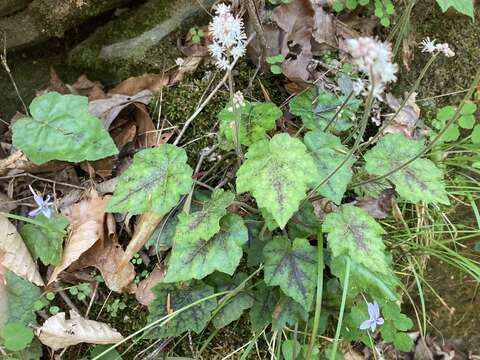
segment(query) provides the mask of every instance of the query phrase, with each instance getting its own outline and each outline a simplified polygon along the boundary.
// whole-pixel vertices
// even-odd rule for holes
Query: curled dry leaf
[[[420,109],[416,103],[416,95],[415,91],[407,100],[403,108],[399,111],[398,115],[394,118],[393,122],[386,127],[383,132],[384,134],[391,133],[399,133],[404,135],[406,138],[422,139],[426,132],[425,126],[423,122],[420,118]],[[386,101],[390,108],[396,112],[400,108],[401,102],[390,93],[386,95]],[[391,117],[387,117],[388,122]]]
[[[157,135],[155,126],[153,122],[145,105],[141,104],[136,104],[134,115],[137,129],[137,142],[139,147],[142,148],[152,147],[157,145]]]
[[[78,95],[87,96],[90,101],[106,98],[106,95],[103,90],[103,86],[100,82],[96,81],[90,81],[86,75],[81,75],[74,84],[70,85],[65,85],[70,89],[70,93]]]
[[[107,324],[83,318],[73,310],[70,310],[70,320],[66,320],[64,312],[59,313],[47,319],[41,327],[36,330],[36,334],[41,342],[55,351],[56,350],[81,343],[102,344],[113,344],[123,340],[123,336],[118,332]]]
[[[394,193],[395,193],[393,189],[387,189],[382,192],[377,198],[367,197],[360,199],[355,203],[355,206],[365,209],[372,217],[379,219],[384,219],[388,217],[392,210],[392,202]]]
[[[164,86],[168,85],[169,80],[167,75],[159,74],[142,74],[144,75],[129,78],[125,80],[118,85],[116,87],[109,91],[109,94],[119,94],[132,96],[146,90],[153,92],[157,92]]]
[[[14,225],[4,217],[0,216],[0,265],[13,272],[17,275],[39,286],[45,285],[39,273],[37,266],[18,232]]]
[[[149,103],[152,97],[152,92],[149,90],[143,90],[133,95],[129,95],[115,94],[110,97],[105,99],[96,100],[89,102],[89,112],[103,121],[104,128],[108,130],[110,126],[120,113],[124,109],[133,103],[142,103],[146,105]]]
[[[94,178],[96,174],[97,175],[103,178],[111,177],[113,169],[113,157],[109,157],[94,161],[85,161],[80,164],[80,168],[88,174],[90,178]]]
[[[11,175],[26,172],[33,173],[31,174],[50,172],[57,172],[65,168],[68,164],[67,162],[59,161],[50,161],[41,165],[37,165],[30,162],[24,154],[20,151],[16,151],[6,158],[0,160],[0,175],[4,175],[7,174]]]
[[[69,266],[80,257],[83,253],[89,249],[99,240],[103,239],[104,229],[105,209],[110,196],[100,197],[92,190],[90,197],[71,207],[65,210],[64,214],[70,219],[70,235],[65,244],[62,261],[54,270],[49,280],[49,284],[56,280],[58,274]]]
[[[163,281],[165,274],[165,268],[162,266],[155,268],[148,277],[143,280],[139,283],[135,294],[137,301],[143,305],[147,306],[153,301],[155,297],[151,290],[154,286]]]

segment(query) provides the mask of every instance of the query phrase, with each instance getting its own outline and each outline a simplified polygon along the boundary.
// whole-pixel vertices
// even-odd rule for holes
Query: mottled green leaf
[[[237,320],[240,318],[244,311],[252,307],[254,302],[254,300],[250,293],[246,292],[240,292],[231,298],[217,313],[214,317],[212,321],[213,325],[218,329],[222,328],[226,326],[232,322]],[[221,287],[217,288],[217,291],[223,291],[233,289],[236,285],[232,286],[226,287]],[[222,303],[223,299],[219,300],[219,305]]]
[[[186,285],[178,285],[161,283],[152,288],[155,298],[149,307],[148,323],[151,323],[165,316],[174,311],[179,310],[197,301],[214,294],[214,289],[200,281],[196,281]],[[150,338],[162,338],[170,336],[177,336],[188,330],[193,330],[198,334],[204,329],[210,320],[212,312],[217,305],[216,298],[203,301],[181,312],[161,327],[156,327],[146,335]]]
[[[10,323],[19,322],[26,325],[30,323],[36,324],[36,317],[34,311],[34,303],[41,298],[41,294],[40,289],[36,286],[28,281],[18,276],[12,272],[8,271],[5,276],[6,282],[6,290],[8,301],[8,311],[7,324]]]
[[[282,111],[273,103],[251,103],[247,102],[238,111],[241,117],[239,123],[239,129],[240,143],[247,146],[264,139],[267,132],[275,128],[276,122],[282,115]],[[228,106],[217,115],[220,121],[220,135],[226,142],[223,146],[228,149],[234,148],[235,130],[235,122],[236,112],[232,111],[230,105],[226,105]]]
[[[328,245],[331,250],[334,257],[346,255],[356,262],[363,265],[368,269],[372,271],[384,274],[388,274],[388,267],[384,251],[385,247],[381,235],[386,234],[381,226],[370,216],[366,210],[354,206],[348,205],[342,207],[339,212],[333,212],[326,215],[323,225],[323,229],[328,235]]]
[[[474,0],[436,0],[443,12],[445,12],[451,7],[452,7],[459,12],[470,17],[474,20]]]
[[[359,294],[363,293],[368,294],[373,297],[377,297],[383,299],[388,299],[394,301],[399,299],[396,289],[399,283],[398,280],[390,267],[388,269],[386,274],[382,274],[378,272],[372,271],[366,267],[354,261],[351,261],[350,270],[348,296],[352,298]],[[338,277],[342,284],[342,287],[345,278],[346,260],[347,260],[346,256],[342,256],[338,257],[335,257],[331,260],[330,269],[333,274]]]
[[[181,236],[175,239],[173,249],[168,264],[168,270],[165,277],[164,282],[172,282],[183,281],[193,279],[201,279],[217,270],[232,275],[237,267],[243,255],[242,246],[248,239],[248,233],[241,217],[237,215],[230,214],[223,217],[220,222],[220,231],[210,239],[194,238]]]
[[[314,159],[317,170],[316,182],[319,184],[325,180],[344,160],[347,153],[348,149],[342,145],[340,139],[332,134],[326,133],[320,130],[316,130],[308,133],[304,136],[304,141],[307,147]],[[351,168],[356,160],[355,157],[351,157],[328,181],[318,188],[317,192],[335,203],[340,204],[344,194],[351,179],[353,174]]]
[[[88,113],[88,98],[83,96],[69,95],[63,95],[53,92],[34,98],[30,106],[31,117],[20,118],[13,125],[13,143],[15,147],[23,151],[30,160],[37,164],[42,164],[51,160],[63,160],[73,162],[79,162],[85,160],[97,160],[119,153],[113,141],[99,119]]]
[[[283,295],[276,305],[273,313],[272,322],[272,327],[274,331],[281,331],[286,325],[294,326],[296,322],[303,321],[307,321],[308,314],[301,305],[289,297]]]
[[[164,215],[178,203],[180,196],[189,192],[192,184],[191,176],[193,171],[187,164],[187,156],[185,150],[170,144],[163,144],[156,148],[142,150],[135,155],[132,164],[120,177],[113,195],[108,204],[107,211],[112,212],[128,212],[132,214],[141,214],[148,211],[152,211],[159,215]]]
[[[406,200],[415,203],[423,200],[427,203],[438,202],[444,204],[449,204],[449,202],[443,180],[443,173],[431,160],[420,158],[405,166],[386,177],[395,184],[397,192]],[[424,144],[420,141],[411,140],[406,138],[400,134],[388,134],[379,140],[377,145],[366,153],[364,157],[366,162],[365,168],[367,172],[373,175],[380,176],[384,175],[404,164],[408,160],[419,154],[424,148]]]
[[[212,194],[211,199],[206,202],[201,210],[188,214],[184,213],[178,214],[179,222],[177,225],[174,240],[175,243],[181,241],[185,243],[200,240],[198,239],[208,240],[220,230],[220,220],[226,213],[226,208],[231,204],[234,199],[234,194],[230,192],[220,189],[216,189]]]
[[[288,228],[288,234],[290,238],[306,238],[313,235],[317,234],[319,222],[317,217],[315,214],[313,206],[310,201],[305,201],[298,211],[296,212],[290,220],[287,226]]]
[[[153,246],[156,251],[165,251],[171,248],[173,243],[173,240],[178,222],[178,216],[173,216],[165,217],[162,221],[157,227],[153,233],[145,244],[145,248],[147,249]]]
[[[62,248],[63,240],[66,234],[66,227],[68,226],[69,222],[67,218],[62,216],[56,216],[49,219],[42,215],[36,217],[35,220],[43,224],[43,226],[26,223],[21,230],[21,235],[31,254],[34,259],[40,259],[44,265],[58,265],[62,258]]]
[[[276,291],[271,288],[263,287],[254,292],[253,296],[254,300],[254,303],[249,313],[250,322],[252,326],[252,330],[256,332],[263,330],[263,328],[272,322],[272,318],[275,306],[278,300],[278,296]]]
[[[398,332],[395,336],[393,343],[396,349],[403,352],[410,352],[413,348],[413,341],[411,337],[407,334],[403,332]]]
[[[266,284],[272,286],[278,285],[284,293],[302,305],[308,311],[312,302],[316,285],[317,260],[315,247],[311,246],[306,239],[295,239],[292,243],[287,237],[274,237],[265,247],[263,251],[265,263],[264,275]]]
[[[270,141],[264,140],[254,144],[250,147],[246,155],[246,160],[237,172],[237,192],[244,192],[251,191],[260,208],[265,208],[273,217],[279,225],[283,229],[290,218],[298,209],[301,201],[305,198],[306,189],[312,184],[312,180],[316,175],[315,165],[312,158],[307,152],[305,145],[299,140],[284,133],[275,135]]]
[[[296,96],[291,100],[289,105],[290,113],[301,118],[306,128],[312,130],[317,129],[323,131],[335,115],[337,111],[347,98],[343,96],[338,96],[325,90],[317,88],[313,88],[308,91]],[[355,113],[361,103],[358,99],[351,98],[328,129],[329,132],[338,133],[347,130],[352,127],[352,122],[355,118]]]

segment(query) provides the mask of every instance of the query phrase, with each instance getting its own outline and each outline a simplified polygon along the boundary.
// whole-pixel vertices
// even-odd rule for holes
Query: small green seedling
[[[273,5],[286,4],[290,3],[290,0],[269,0],[269,3]]]
[[[84,301],[91,291],[90,285],[87,283],[81,283],[79,284],[69,288],[69,291],[71,295],[76,296],[76,298],[80,301]]]
[[[126,308],[126,304],[121,300],[119,299],[115,299],[111,304],[107,304],[107,311],[110,315],[112,317],[116,317],[118,314],[119,309],[120,311]]]
[[[285,60],[285,56],[281,55],[283,54],[277,54],[279,55],[271,56],[266,58],[266,62],[271,65],[270,68],[271,72],[274,74],[281,74],[282,72],[281,63]]]
[[[200,43],[202,38],[205,36],[203,30],[202,30],[197,27],[193,27],[190,29],[190,33],[192,37],[192,41],[195,45],[196,44]]]

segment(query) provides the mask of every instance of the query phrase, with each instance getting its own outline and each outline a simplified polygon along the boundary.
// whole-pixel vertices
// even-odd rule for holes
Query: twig
[[[67,305],[68,306],[77,313],[80,314],[81,314],[77,307],[75,305],[70,299],[67,294],[66,294],[64,290],[59,290],[58,293]]]
[[[94,290],[88,306],[87,310],[85,314],[85,318],[88,318],[88,316],[92,307],[97,294],[98,289],[98,285],[99,286],[97,282],[95,282]]]

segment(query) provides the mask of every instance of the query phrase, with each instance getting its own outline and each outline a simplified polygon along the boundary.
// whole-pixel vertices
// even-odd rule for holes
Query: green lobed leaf
[[[149,324],[165,316],[174,311],[179,310],[199,300],[214,294],[214,289],[200,281],[196,281],[186,285],[178,285],[161,283],[152,288],[155,298],[148,307],[149,311],[148,320]],[[211,317],[211,313],[217,305],[216,298],[206,300],[179,313],[165,324],[161,327],[156,327],[146,335],[150,338],[162,338],[170,336],[177,336],[188,330],[193,330],[198,334],[206,327]]]
[[[34,303],[39,300],[41,296],[41,292],[38,287],[26,280],[16,275],[15,273],[8,271],[5,276],[6,282],[6,291],[8,299],[8,311],[7,324],[12,323],[19,322],[27,326],[29,323],[36,324],[36,316],[34,312]]]
[[[101,354],[112,347],[112,345],[97,345],[91,350],[90,354],[90,358],[92,359]],[[99,358],[98,360],[121,360],[122,358],[120,354],[116,349],[112,349],[107,353]]]
[[[145,244],[145,248],[148,249],[152,246],[154,247],[156,251],[165,251],[171,248],[173,243],[173,240],[178,222],[178,216],[173,216],[165,217],[162,221],[156,228]]]
[[[263,287],[255,291],[253,295],[254,301],[252,308],[250,309],[249,316],[251,325],[254,332],[258,332],[271,323],[273,314],[278,298],[277,292],[271,288]]]
[[[267,210],[279,225],[283,229],[290,218],[298,209],[301,201],[305,198],[305,193],[316,174],[314,162],[312,158],[307,152],[305,145],[299,140],[291,137],[284,133],[275,135],[270,141],[264,140],[254,144],[250,147],[246,155],[246,160],[237,172],[237,192],[244,192],[251,191],[256,200],[259,207]]]
[[[44,265],[58,265],[61,261],[63,252],[62,248],[63,240],[66,234],[66,227],[68,226],[69,222],[67,218],[62,216],[56,216],[49,219],[42,215],[35,218],[35,220],[46,226],[42,226],[26,223],[21,230],[21,235],[27,247],[34,258],[35,259],[40,259]]]
[[[314,159],[317,171],[316,181],[318,185],[325,180],[338,166],[345,158],[348,149],[341,144],[341,140],[337,136],[318,130],[307,132],[304,137],[304,142]],[[351,167],[356,161],[355,157],[351,157],[327,182],[318,188],[317,192],[335,203],[340,204],[349,183],[353,175]]]
[[[282,115],[282,111],[273,103],[260,103],[262,102],[253,103],[245,102],[245,105],[240,108],[239,135],[241,144],[248,146],[255,142],[265,139],[267,132],[275,128],[276,122]],[[220,136],[226,140],[225,148],[230,149],[234,148],[235,130],[235,124],[236,112],[232,111],[229,105],[218,114],[220,122]]]
[[[193,171],[187,163],[187,156],[185,150],[170,144],[163,144],[156,148],[142,150],[135,155],[131,166],[120,176],[114,193],[107,206],[107,212],[128,212],[132,214],[141,214],[148,211],[152,211],[159,215],[164,215],[178,203],[180,196],[189,192],[192,184],[191,176]]]
[[[242,246],[248,239],[248,232],[241,217],[232,213],[223,217],[220,222],[220,231],[210,239],[205,240],[201,238],[181,237],[176,237],[171,255],[168,264],[168,270],[165,277],[164,282],[172,282],[183,281],[193,279],[201,279],[217,270],[232,275],[237,267],[243,255]]]
[[[354,261],[364,266],[371,271],[383,274],[388,274],[388,267],[384,251],[385,247],[381,235],[385,234],[384,230],[366,210],[350,205],[342,207],[339,212],[333,212],[326,215],[323,225],[323,229],[328,235],[328,245],[332,252],[333,257],[345,255],[350,257]]]
[[[276,305],[273,313],[272,320],[272,329],[275,331],[281,331],[286,325],[294,326],[296,322],[303,321],[307,321],[308,314],[301,305],[289,297],[285,296],[282,296],[279,301]]]
[[[474,1],[472,0],[436,0],[442,11],[445,12],[451,7],[452,7],[459,12],[470,17],[474,20]]]
[[[308,240],[299,238],[295,239],[292,243],[287,237],[274,237],[265,247],[263,251],[265,262],[264,276],[266,284],[272,286],[278,285],[284,293],[302,305],[308,311],[312,303],[316,284],[317,263],[316,254],[316,249],[309,244]]]
[[[368,269],[368,268],[354,261],[351,261],[348,294],[350,298],[352,298],[361,293],[369,294],[371,296],[394,301],[399,299],[399,296],[396,291],[396,287],[399,285],[398,280],[390,267],[388,269],[386,274],[382,274]],[[333,275],[334,275],[342,282],[342,287],[345,278],[346,262],[346,256],[339,256],[341,257],[336,257],[331,260],[330,269]]]
[[[6,349],[10,351],[19,351],[25,349],[33,341],[34,335],[32,329],[28,327],[21,322],[16,322],[5,325],[0,331],[0,336],[3,340],[3,343]]]
[[[214,235],[220,231],[220,220],[226,213],[226,209],[233,201],[235,197],[233,193],[220,189],[216,189],[212,194],[210,200],[206,201],[202,209],[188,214],[183,212],[178,215],[179,221],[177,225],[174,240],[175,244],[180,241],[185,243],[200,240],[208,240]]]
[[[61,160],[73,162],[80,162],[86,160],[98,160],[118,153],[116,146],[99,119],[88,112],[88,97],[73,95],[62,95],[56,92],[50,92],[34,99],[29,107],[31,116],[18,119],[13,125],[13,143],[15,147],[23,151],[30,160],[37,164],[42,164],[51,160]]]
[[[288,234],[290,238],[307,238],[317,234],[319,223],[317,216],[315,214],[314,207],[310,201],[305,201],[304,203],[291,219],[287,225],[288,229]]]
[[[325,90],[316,88],[312,88],[306,92],[296,96],[290,101],[289,106],[290,113],[300,117],[307,129],[324,131],[326,127],[334,116],[337,111],[347,98],[344,96],[338,96]],[[351,98],[328,129],[329,132],[337,133],[348,130],[352,127],[352,120],[355,119],[355,113],[358,109],[360,104],[359,100]]]
[[[449,202],[445,188],[442,171],[431,161],[427,159],[420,158],[396,171],[387,177],[391,181],[395,184],[397,192],[406,200],[415,203],[422,201],[427,203],[438,202],[444,204],[449,204]],[[423,150],[424,146],[422,142],[408,139],[400,134],[388,134],[379,140],[378,144],[367,152],[364,157],[366,162],[365,168],[368,173],[372,175],[381,176],[386,174],[402,165],[408,160],[419,154]]]

